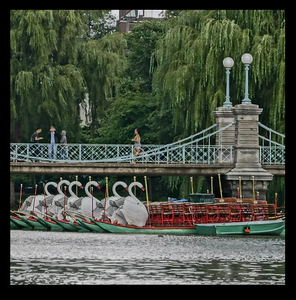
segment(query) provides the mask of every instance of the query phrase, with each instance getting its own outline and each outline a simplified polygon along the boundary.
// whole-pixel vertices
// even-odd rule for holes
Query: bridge
[[[122,163],[119,165],[116,163],[90,163],[86,164],[76,163],[63,163],[65,162],[55,163],[51,162],[46,164],[39,162],[11,162],[10,165],[11,174],[54,174],[84,175],[86,174],[110,176],[111,175],[126,176],[130,175],[149,176],[213,176],[219,174],[223,175],[230,171],[234,167],[234,163],[212,164],[152,164],[138,164]],[[285,165],[266,165],[265,169],[275,176],[285,176]]]
[[[255,177],[257,188],[265,194],[268,183],[275,176],[285,176],[285,135],[279,133],[259,122],[259,115],[262,110],[253,104],[240,104],[233,107],[220,107],[212,113],[216,116],[216,123],[198,133],[194,134],[176,142],[164,145],[142,145],[143,156],[136,156],[133,163],[133,145],[117,144],[104,145],[100,144],[56,144],[56,157],[48,158],[48,144],[10,143],[10,174],[66,174],[135,175],[160,176],[210,176],[219,174],[224,175],[231,187],[233,195],[237,194],[238,177],[245,182],[245,190],[252,191],[252,178]]]
[[[220,174],[225,174],[234,168],[234,146],[212,145],[212,139],[218,134],[234,125],[234,121],[222,128],[217,129],[217,123],[198,133],[173,143],[165,145],[142,145],[143,156],[137,156],[133,165],[133,145],[117,144],[101,145],[103,144],[67,144],[66,146],[58,144],[55,159],[48,159],[48,144],[10,143],[10,173],[15,174],[72,174],[127,175],[133,174],[153,176],[210,176]],[[259,135],[259,138],[264,142],[260,146],[260,162],[264,168],[274,175],[281,176],[285,176],[285,146],[272,140],[269,134],[269,138]],[[259,126],[269,131],[269,133],[279,134],[272,130],[259,123]],[[263,144],[267,141],[268,145]]]

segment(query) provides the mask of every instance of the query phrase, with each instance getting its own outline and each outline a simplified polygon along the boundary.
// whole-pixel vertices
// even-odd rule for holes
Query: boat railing
[[[213,223],[228,222],[251,221],[285,218],[285,214],[283,206],[280,210],[273,204],[268,204],[263,200],[261,204],[255,203],[232,202],[216,203],[198,203],[190,202],[168,203],[164,202],[156,204],[150,204],[148,212],[149,212],[149,217],[147,221],[147,225],[156,226],[192,226],[196,223]],[[145,203],[145,204],[147,208],[147,203]]]

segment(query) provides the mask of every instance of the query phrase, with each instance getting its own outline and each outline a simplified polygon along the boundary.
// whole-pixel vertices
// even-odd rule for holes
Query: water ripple
[[[102,285],[137,284],[145,285],[150,284],[175,284],[285,284],[285,239],[278,237],[228,237],[190,236],[125,235],[90,233],[19,231],[11,231],[11,248],[10,281],[11,285],[31,284],[44,285],[60,284],[65,285],[83,285],[98,284]]]

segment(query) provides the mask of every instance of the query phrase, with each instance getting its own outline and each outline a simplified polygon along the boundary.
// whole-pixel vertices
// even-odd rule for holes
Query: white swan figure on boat
[[[63,207],[64,205],[64,204],[65,199],[67,204],[67,198],[68,198],[62,190],[62,185],[65,184],[69,186],[70,184],[71,183],[67,180],[60,180],[60,181],[57,185],[58,194],[54,196],[53,201],[53,202],[56,206]]]
[[[20,212],[30,213],[31,214],[33,213],[40,217],[42,217],[45,212],[46,212],[45,205],[45,200],[47,200],[50,204],[52,200],[54,196],[55,195],[51,195],[48,191],[47,186],[51,184],[51,185],[55,185],[56,188],[57,186],[58,185],[54,182],[48,182],[45,186],[45,191],[46,195],[42,194],[43,195],[36,195],[30,196],[26,199],[24,203],[20,209]]]
[[[123,215],[120,210],[117,210],[123,205],[125,198],[125,197],[119,195],[116,190],[119,185],[120,185],[128,191],[128,187],[126,183],[122,181],[119,181],[115,182],[112,188],[113,194],[115,196],[108,197],[107,200],[105,212],[105,216],[111,220],[112,223],[116,220],[117,223],[122,224],[127,224],[127,223]],[[104,204],[103,200],[105,199],[101,200]]]
[[[103,208],[101,201],[94,197],[89,191],[89,187],[92,185],[100,189],[100,185],[95,181],[89,181],[85,186],[85,193],[86,193],[88,197],[84,197],[75,201],[75,202],[79,202],[82,204],[77,203],[79,206],[79,211],[83,214],[87,215],[88,216],[93,216],[97,219],[99,217]]]
[[[57,184],[54,182],[49,182],[45,184],[45,190],[46,196],[43,195],[45,194],[39,195],[31,195],[26,198],[22,205],[20,209],[20,212],[29,213],[33,210],[33,205],[34,203],[34,208],[40,205],[37,209],[41,210],[42,209],[41,207],[43,204],[44,206],[44,197],[46,197],[46,200],[50,202],[54,196],[49,193],[47,188],[49,184],[50,185],[55,185],[53,186],[57,187]],[[35,204],[34,201],[34,197],[35,199]]]
[[[29,207],[31,207],[35,196],[33,195],[31,195],[27,197],[24,201],[20,208],[20,212],[28,213],[29,211]]]
[[[113,194],[113,196],[107,197],[102,199],[101,202],[103,205],[105,209],[104,214],[102,214],[102,218],[105,217],[110,218],[108,219],[113,220],[112,215],[113,215],[115,211],[117,211],[119,207],[123,204],[125,197],[119,195],[116,190],[119,185],[120,187],[120,185],[127,190],[128,188],[127,184],[125,182],[121,181],[118,181],[114,183],[112,188]],[[124,223],[126,223],[125,220]]]
[[[115,207],[117,208],[121,206],[124,202],[125,197],[119,195],[116,190],[119,185],[120,185],[125,188],[128,192],[128,187],[126,183],[122,181],[118,181],[116,182],[115,182],[112,188],[112,191],[114,196],[109,197],[108,199],[110,203],[110,205]]]
[[[75,212],[79,209],[73,205],[71,204],[78,200],[79,202],[79,199],[82,199],[82,197],[79,198],[73,191],[72,189],[74,185],[78,186],[79,188],[83,188],[83,186],[80,181],[72,181],[69,186],[68,190],[70,194],[70,197],[67,198],[67,202],[65,206],[65,211],[64,209],[64,205],[62,208],[59,212],[59,218],[61,218],[61,216],[65,218],[69,221],[70,221],[74,220],[69,216],[66,214],[64,214],[64,211],[71,213]]]
[[[83,197],[78,197],[72,190],[73,186],[75,185],[82,189],[83,189],[83,186],[80,181],[72,181],[70,184],[68,189],[71,196],[67,199],[67,208],[74,207],[74,204],[72,207],[72,203],[73,203],[78,199],[82,198]]]
[[[133,182],[129,185],[128,189],[130,196],[125,197],[124,203],[119,209],[118,207],[117,215],[122,214],[128,225],[133,225],[141,227],[145,225],[148,218],[148,213],[146,208],[144,204],[137,198],[135,196],[132,192],[132,187],[137,186],[143,190],[144,192],[144,188],[143,185],[139,182]]]
[[[45,185],[44,190],[45,188],[45,195],[46,193],[45,200],[43,195],[43,199],[40,199],[39,204],[40,205],[45,207],[46,204],[47,207],[52,204],[52,201],[55,195],[52,195],[48,190],[48,186],[51,185],[55,187],[56,188],[57,188],[57,184],[58,183],[50,181],[52,182],[47,182]]]
[[[70,182],[67,180],[60,180],[58,184],[57,183],[57,188],[58,194],[54,196],[53,201],[52,199],[52,204],[49,209],[48,212],[49,215],[53,216],[58,216],[59,218],[59,219],[63,217],[59,216],[60,212],[64,207],[64,203],[67,203],[67,198],[68,198],[64,193],[61,188],[63,184],[70,185]]]
[[[48,186],[51,185],[57,188],[57,183],[55,182],[47,182],[44,187],[45,193],[47,195],[43,195],[43,197],[42,197],[38,195],[38,201],[39,203],[37,207],[38,208],[41,210],[43,217],[43,214],[47,214],[48,211],[52,204],[53,199],[55,195],[50,194],[48,190]]]

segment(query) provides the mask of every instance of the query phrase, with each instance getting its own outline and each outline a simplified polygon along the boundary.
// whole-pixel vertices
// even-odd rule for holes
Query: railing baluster
[[[270,130],[269,132],[269,162],[271,165],[271,160],[272,150],[271,146],[272,134]]]
[[[167,147],[167,164],[169,164],[169,147]]]
[[[30,154],[30,144],[27,144],[27,155],[29,158]]]
[[[208,139],[208,164],[210,164],[210,136]]]

